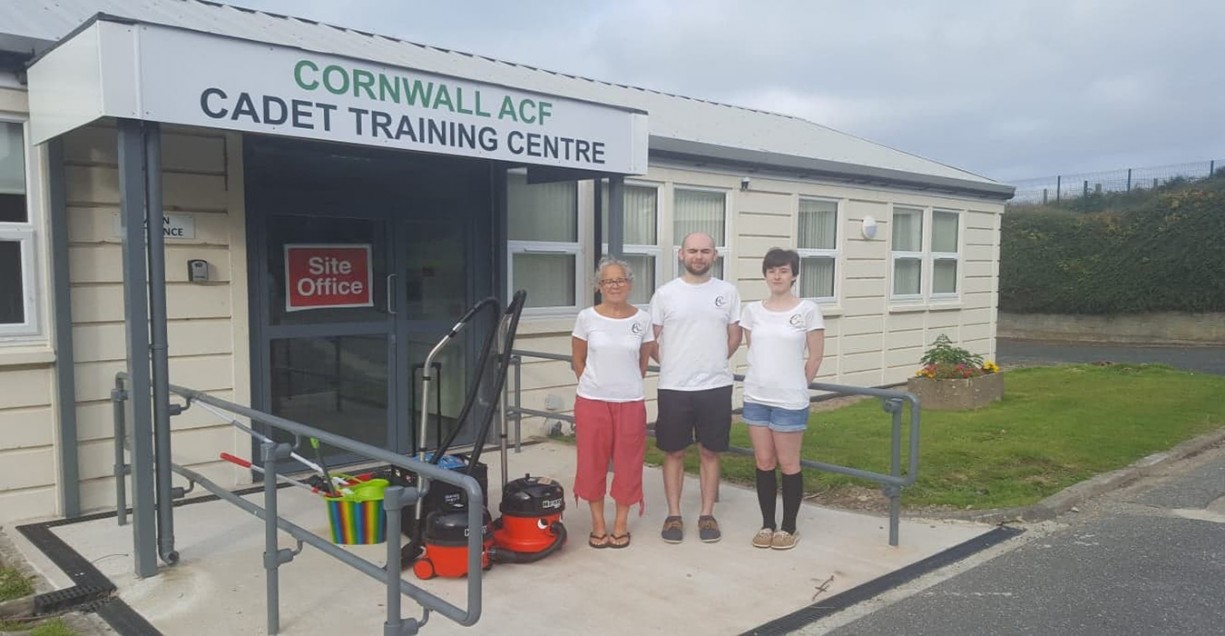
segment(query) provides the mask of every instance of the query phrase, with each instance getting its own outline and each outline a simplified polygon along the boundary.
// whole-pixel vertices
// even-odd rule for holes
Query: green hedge
[[[1225,312],[1225,193],[1210,189],[1191,189],[1155,197],[1146,207],[1118,212],[1077,213],[1073,211],[1035,208],[1008,211],[1002,219],[999,309],[1010,313],[1119,314],[1159,311]]]

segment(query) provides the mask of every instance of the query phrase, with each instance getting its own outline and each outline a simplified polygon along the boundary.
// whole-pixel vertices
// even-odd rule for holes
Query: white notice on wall
[[[195,238],[195,220],[193,215],[168,213],[163,216],[163,237],[168,240],[183,240]],[[113,218],[113,227],[115,236],[122,236],[122,221],[119,213],[114,213]]]

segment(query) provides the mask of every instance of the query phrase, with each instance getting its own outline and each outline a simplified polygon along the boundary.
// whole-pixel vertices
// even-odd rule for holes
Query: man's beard
[[[683,265],[686,271],[690,274],[696,276],[702,276],[710,272],[713,266],[713,263],[707,263],[702,269],[696,269],[686,262]]]

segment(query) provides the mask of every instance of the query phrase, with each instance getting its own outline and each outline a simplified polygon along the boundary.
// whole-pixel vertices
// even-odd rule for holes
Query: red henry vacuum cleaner
[[[474,477],[488,500],[487,466],[479,461],[497,411],[510,362],[510,353],[527,293],[519,290],[506,310],[498,313],[499,302],[489,297],[470,309],[427,355],[423,368],[420,431],[418,439],[425,440],[429,418],[428,408],[434,358],[467,326],[489,310],[498,315],[494,326],[483,342],[476,375],[456,421],[460,422],[431,454],[421,450],[417,459]],[[507,482],[506,417],[500,417],[499,443],[502,469],[501,517],[494,521],[486,508],[483,515],[482,569],[489,569],[494,563],[530,563],[559,551],[567,537],[561,518],[565,500],[563,487],[549,478],[528,476]],[[405,510],[404,528],[411,541],[401,551],[401,568],[411,568],[419,578],[467,576],[468,500],[462,489],[442,482],[433,482],[414,508]],[[446,453],[469,420],[478,425],[471,453],[450,455]],[[396,473],[398,482],[411,486],[425,481],[415,474]]]

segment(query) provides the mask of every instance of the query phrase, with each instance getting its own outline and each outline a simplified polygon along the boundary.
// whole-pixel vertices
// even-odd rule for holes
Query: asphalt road
[[[1225,346],[1153,346],[1079,343],[1002,339],[997,339],[997,361],[1001,366],[1064,363],[1089,363],[1103,361],[1122,363],[1158,363],[1192,371],[1225,375]]]
[[[1039,525],[980,558],[981,562],[956,565],[957,572],[920,579],[884,599],[869,601],[809,626],[800,633],[841,636],[898,635],[976,636],[986,634],[1029,635],[1157,635],[1222,634],[1225,629],[1225,447],[1220,447],[1162,469],[1162,473],[1110,494],[1052,522]]]

